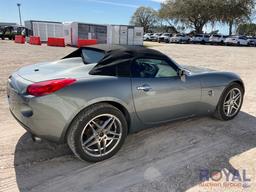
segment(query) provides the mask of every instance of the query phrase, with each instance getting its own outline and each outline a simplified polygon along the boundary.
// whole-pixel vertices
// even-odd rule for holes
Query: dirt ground
[[[34,143],[26,132],[18,125],[9,112],[5,91],[5,87],[8,76],[19,67],[29,64],[43,61],[59,59],[75,49],[69,47],[61,48],[43,46],[21,45],[8,41],[0,41],[0,180],[0,191],[55,191],[100,191],[113,192],[117,191],[138,192],[149,191],[153,192],[164,191],[172,192],[181,191],[197,192],[202,191],[256,191],[256,68],[256,48],[244,47],[233,47],[198,45],[183,45],[148,43],[146,44],[152,48],[162,51],[181,64],[201,66],[222,71],[231,71],[239,74],[245,82],[246,92],[242,111],[233,121],[223,122],[210,117],[195,118],[171,123],[139,132],[135,134],[129,135],[122,149],[112,158],[103,162],[95,163],[81,162],[74,157],[66,145],[58,145],[44,141],[40,143]],[[210,170],[214,179],[203,183],[200,179],[200,173]],[[223,171],[214,175],[213,170]],[[227,174],[231,172],[241,174]]]

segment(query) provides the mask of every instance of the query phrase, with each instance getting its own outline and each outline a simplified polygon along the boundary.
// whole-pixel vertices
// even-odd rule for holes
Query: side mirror
[[[186,81],[186,71],[182,69],[181,68],[178,72],[178,74],[181,80],[184,82]]]

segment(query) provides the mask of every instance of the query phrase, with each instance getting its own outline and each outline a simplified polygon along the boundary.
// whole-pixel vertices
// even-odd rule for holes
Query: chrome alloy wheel
[[[235,115],[239,110],[241,105],[242,99],[242,95],[241,91],[238,88],[234,88],[230,90],[226,96],[224,102],[223,109],[226,116],[231,117]]]
[[[89,155],[95,157],[100,157],[106,155],[112,151],[113,151],[120,141],[121,140],[122,132],[122,125],[120,121],[116,116],[109,114],[102,114],[95,117],[88,122],[84,128],[82,132],[80,140],[84,151]]]

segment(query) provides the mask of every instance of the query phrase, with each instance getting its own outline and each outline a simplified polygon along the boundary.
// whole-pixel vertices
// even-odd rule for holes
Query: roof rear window
[[[91,63],[97,63],[105,56],[105,52],[100,50],[88,49],[82,49],[82,55],[84,62],[88,64]]]

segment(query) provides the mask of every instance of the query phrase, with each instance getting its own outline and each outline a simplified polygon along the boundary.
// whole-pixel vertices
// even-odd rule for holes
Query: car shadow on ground
[[[201,183],[199,175],[201,170],[219,170],[226,169],[233,172],[236,168],[230,163],[230,159],[256,147],[256,117],[242,111],[234,120],[226,122],[220,121],[209,117],[197,118],[170,123],[162,126],[144,130],[135,134],[129,135],[123,147],[114,157],[102,162],[94,163],[82,162],[73,157],[71,152],[66,145],[58,145],[44,141],[41,143],[33,143],[28,133],[24,134],[19,140],[16,146],[14,163],[16,175],[17,184],[20,191],[112,191],[186,191]]]

